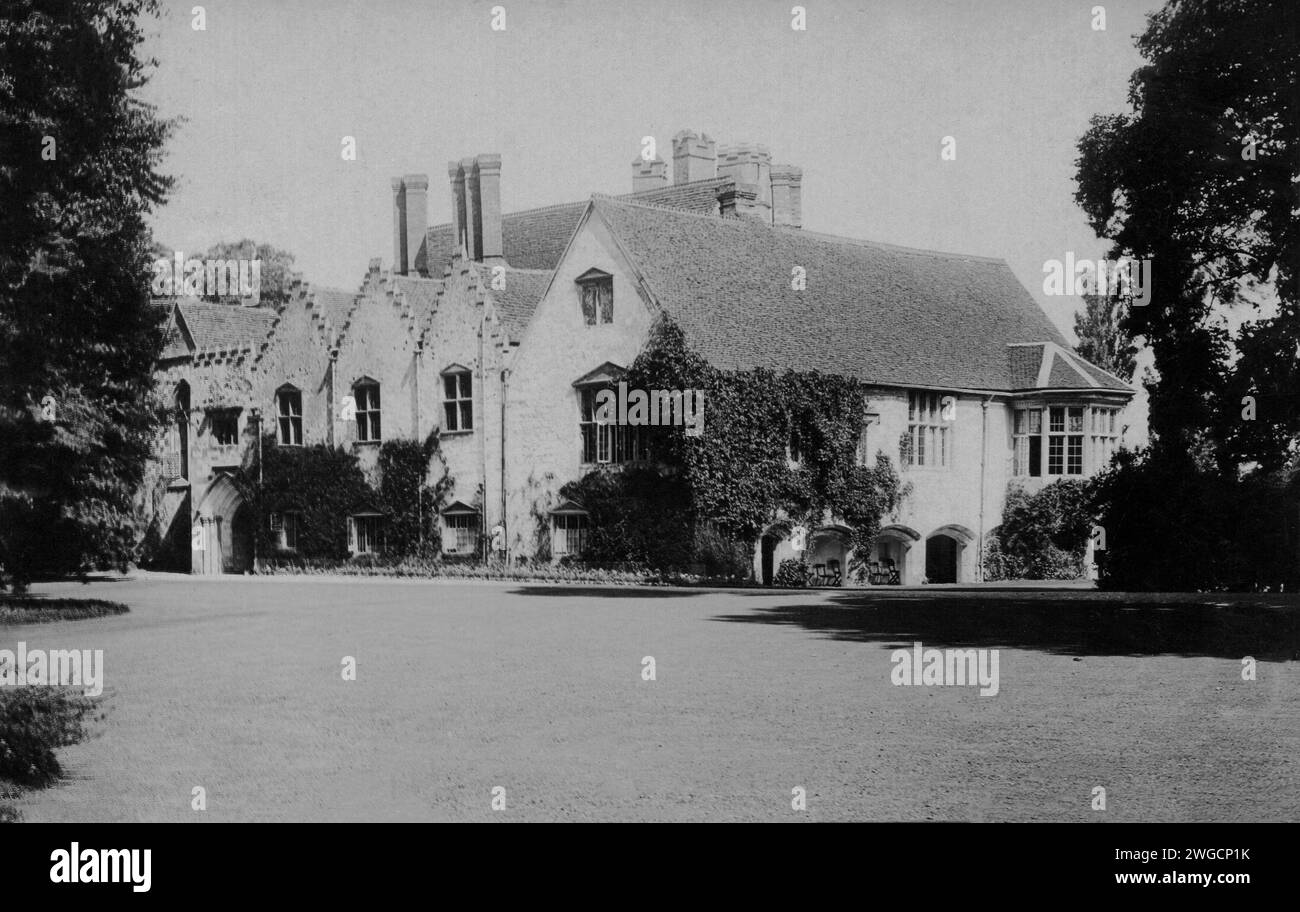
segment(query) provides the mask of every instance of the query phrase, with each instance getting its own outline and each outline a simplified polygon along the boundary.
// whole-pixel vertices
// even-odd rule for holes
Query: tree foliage
[[[1129,306],[1117,296],[1089,294],[1084,296],[1084,311],[1075,313],[1074,329],[1079,341],[1076,349],[1083,358],[1126,381],[1131,379],[1136,369],[1136,348],[1131,337],[1123,327],[1123,320]]]
[[[1084,571],[1083,562],[1092,525],[1089,482],[1062,478],[1031,494],[1015,483],[1008,487],[1001,525],[987,537],[985,579],[1078,579]]]
[[[1300,68],[1296,4],[1285,0],[1172,0],[1151,16],[1136,45],[1147,62],[1130,77],[1130,113],[1096,116],[1078,146],[1076,198],[1099,236],[1112,240],[1112,256],[1151,257],[1154,271],[1151,302],[1129,310],[1125,330],[1147,338],[1159,377],[1150,388],[1151,429],[1155,447],[1193,455],[1196,464],[1232,471],[1235,458],[1259,456],[1300,432],[1300,405],[1260,414],[1249,430],[1241,428],[1239,391],[1256,383],[1277,384],[1294,375],[1300,334],[1300,305],[1296,285],[1300,248],[1300,221],[1295,218],[1295,182],[1300,176],[1300,101],[1295,90]],[[1260,300],[1249,291],[1262,283],[1277,297],[1278,311],[1250,326],[1240,341],[1243,358],[1232,365],[1229,333],[1213,316],[1216,309]]]
[[[246,298],[234,293],[223,296],[216,294],[213,289],[206,289],[202,299],[218,303],[235,304],[257,304],[274,307],[287,302],[290,296],[290,286],[295,275],[293,254],[265,243],[260,244],[246,238],[236,242],[219,242],[208,249],[200,258],[211,260],[260,260],[259,274],[260,280],[251,298]]]
[[[20,584],[34,572],[57,572],[89,564],[122,563],[132,558],[141,523],[135,499],[162,414],[151,394],[154,362],[161,348],[164,313],[149,303],[150,236],[144,219],[165,199],[173,181],[159,171],[163,145],[175,127],[135,96],[156,64],[141,57],[142,19],[158,14],[154,0],[11,0],[0,13],[0,311],[0,560]]]
[[[1120,451],[1111,468],[1094,479],[1093,508],[1106,533],[1104,588],[1121,590],[1203,591],[1295,588],[1300,581],[1300,532],[1297,528],[1300,504],[1294,468],[1240,478],[1190,466],[1164,451]]]

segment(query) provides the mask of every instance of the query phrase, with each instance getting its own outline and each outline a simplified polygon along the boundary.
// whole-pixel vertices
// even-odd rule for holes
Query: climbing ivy
[[[687,346],[682,330],[665,315],[658,318],[649,340],[624,377],[629,389],[704,390],[704,433],[692,438],[679,426],[642,427],[641,432],[650,436],[651,465],[597,470],[564,490],[566,495],[583,504],[591,514],[590,543],[604,559],[646,560],[664,567],[682,560],[678,544],[694,540],[684,527],[703,522],[734,543],[752,543],[771,523],[782,517],[796,523],[819,525],[826,510],[852,528],[852,546],[864,552],[879,531],[881,516],[896,510],[907,493],[888,458],[878,452],[874,466],[857,466],[856,451],[865,415],[867,388],[859,379],[810,371],[716,370]],[[792,442],[798,453],[798,462],[790,460]]]
[[[264,559],[276,555],[278,546],[273,540],[267,517],[272,513],[299,513],[297,554],[302,557],[344,559],[348,557],[347,517],[358,512],[379,511],[378,498],[369,484],[355,455],[341,447],[330,447],[323,444],[305,447],[286,447],[277,445],[274,433],[263,436],[261,459],[261,482],[259,487],[257,459],[243,474],[243,487],[252,488],[253,503],[260,488],[260,518],[257,523],[258,553]]]
[[[388,440],[381,446],[378,458],[378,486],[371,486],[355,454],[345,448],[320,445],[305,447],[279,447],[273,434],[266,434],[262,443],[261,482],[259,486],[257,456],[241,473],[237,482],[249,503],[259,504],[257,528],[258,550],[263,559],[281,556],[266,518],[272,513],[296,512],[299,516],[296,556],[307,559],[347,559],[348,553],[347,517],[362,511],[384,514],[384,556],[400,558],[418,552],[423,523],[425,553],[436,553],[439,545],[436,517],[452,484],[438,446],[436,435],[432,435],[422,444],[412,440]],[[427,482],[430,473],[437,479],[433,484]]]
[[[387,517],[384,541],[385,555],[398,558],[417,553],[434,554],[441,548],[437,519],[451,486],[451,479],[439,448],[437,433],[433,432],[422,444],[414,440],[400,439],[385,441],[380,448],[378,457],[379,481],[379,500]],[[437,479],[433,484],[427,482],[430,475]]]

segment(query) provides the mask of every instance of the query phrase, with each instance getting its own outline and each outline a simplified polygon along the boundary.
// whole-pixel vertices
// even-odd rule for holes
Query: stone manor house
[[[718,146],[709,136],[683,130],[672,140],[672,162],[634,160],[631,192],[503,214],[501,156],[487,153],[448,165],[451,223],[428,226],[428,177],[414,173],[392,181],[393,246],[390,266],[373,259],[358,291],[346,292],[295,282],[289,302],[272,308],[181,301],[172,305],[159,378],[177,408],[147,491],[156,537],[179,543],[195,573],[245,572],[252,564],[255,515],[231,477],[266,432],[284,446],[344,445],[373,473],[382,440],[437,435],[454,487],[440,518],[444,553],[473,555],[495,526],[511,559],[538,555],[538,517],[549,517],[552,559],[581,554],[588,520],[581,504],[560,501],[558,489],[596,466],[638,457],[618,427],[592,424],[592,391],[616,381],[642,348],[657,314],[663,310],[683,328],[689,345],[720,369],[809,369],[861,378],[871,387],[859,459],[886,453],[913,489],[897,515],[888,517],[868,559],[892,562],[904,584],[977,580],[984,538],[999,522],[1009,482],[1033,487],[1098,471],[1122,442],[1132,387],[1079,357],[1003,261],[894,246],[809,232],[801,226],[801,168],[775,163],[762,145]],[[850,566],[846,531],[829,515],[818,529],[794,530],[779,520],[754,544],[754,574],[763,581],[802,543],[811,564]],[[374,512],[340,517],[353,554],[374,552],[383,538],[385,517]],[[281,552],[293,553],[301,519],[291,512],[261,517]],[[207,548],[186,549],[193,527],[201,527]],[[793,266],[806,270],[806,289],[792,288]]]

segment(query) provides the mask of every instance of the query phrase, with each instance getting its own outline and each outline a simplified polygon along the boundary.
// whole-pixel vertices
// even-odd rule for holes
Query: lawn
[[[28,821],[205,820],[1300,820],[1299,600],[1292,596],[1127,598],[1074,590],[880,590],[864,593],[605,588],[483,583],[176,578],[36,586],[49,597],[96,597],[130,605],[130,614],[64,623],[0,627],[0,647],[104,649],[104,715],[88,740],[59,752],[68,779],[15,802]],[[1000,649],[1000,693],[982,698],[973,687],[898,687],[890,684],[890,652],[919,640],[929,647],[971,646]],[[1257,658],[1256,681],[1242,681],[1241,659]],[[1106,788],[1107,810],[1091,810],[1092,789]],[[806,789],[807,811],[791,810],[794,787]],[[206,790],[207,811],[190,809],[195,787]],[[642,680],[643,657],[655,659],[656,681]],[[342,661],[355,657],[357,680],[343,680]],[[504,788],[506,810],[492,811],[493,788]]]

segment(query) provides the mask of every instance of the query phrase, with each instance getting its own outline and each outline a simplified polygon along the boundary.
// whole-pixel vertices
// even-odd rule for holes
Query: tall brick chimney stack
[[[717,176],[716,144],[713,139],[706,134],[697,134],[693,131],[682,130],[673,137],[673,184],[680,184],[698,180],[713,178]]]
[[[488,263],[498,263],[503,261],[502,219],[500,187],[501,157],[498,153],[478,154],[475,160],[475,168],[477,176],[479,205],[478,220],[480,234],[479,259]]]
[[[468,249],[465,241],[467,196],[464,174],[459,161],[450,161],[447,168],[452,197],[452,221],[455,252],[459,253],[463,248]]]
[[[407,265],[405,197],[403,179],[395,176],[391,181],[393,197],[393,252],[392,267],[394,271],[402,274],[406,273]]]
[[[773,165],[771,171],[772,205],[773,224],[777,226],[801,228],[801,191],[802,169],[791,165]]]
[[[772,224],[772,202],[771,153],[765,145],[754,143],[745,143],[718,149],[717,174],[721,177],[731,177],[739,185],[752,185],[757,193],[752,211],[742,213]]]
[[[460,166],[465,182],[465,209],[466,219],[464,229],[468,259],[475,260],[480,259],[481,241],[481,225],[479,219],[480,204],[478,178],[475,169],[475,162],[473,158],[465,158],[460,161]]]
[[[632,161],[633,179],[633,192],[660,189],[668,186],[667,163],[658,157],[648,161],[639,156]]]
[[[405,198],[405,228],[406,242],[404,274],[427,274],[427,262],[426,239],[428,224],[428,205],[427,200],[428,178],[427,174],[408,174],[403,179]]]

